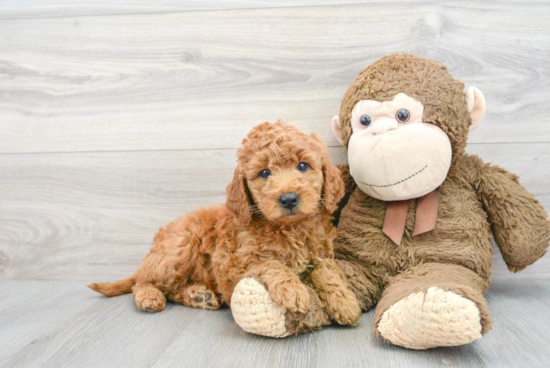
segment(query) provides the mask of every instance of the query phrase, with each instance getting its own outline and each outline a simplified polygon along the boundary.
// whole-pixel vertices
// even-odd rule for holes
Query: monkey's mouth
[[[378,185],[366,183],[359,180],[358,181],[363,184],[368,186],[375,187],[381,187],[379,188],[389,187],[402,183],[412,178],[420,173],[425,170],[428,166],[428,164],[421,169],[413,174],[397,182],[391,184],[383,185]]]

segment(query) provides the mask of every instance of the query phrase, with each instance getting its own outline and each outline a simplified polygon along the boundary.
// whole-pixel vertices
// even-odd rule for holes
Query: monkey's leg
[[[312,287],[306,283],[304,285],[308,291],[310,300],[308,310],[304,312],[291,312],[275,303],[271,297],[267,289],[255,278],[249,277],[240,281],[234,289],[231,300],[231,309],[235,320],[240,327],[247,332],[270,337],[285,337],[290,335],[308,332],[316,330],[325,325],[330,324],[330,318],[324,310],[323,305],[319,297]]]
[[[172,301],[190,307],[210,310],[219,309],[222,304],[220,299],[214,292],[207,288],[205,284],[196,282],[197,283],[190,283],[184,286],[180,286],[173,291],[167,294],[167,298]]]
[[[151,284],[138,284],[140,283],[134,285],[132,289],[135,302],[139,309],[150,312],[163,311],[166,305],[166,299],[162,292],[153,285]]]
[[[491,322],[484,294],[488,287],[490,281],[482,278],[474,272],[460,265],[428,263],[410,269],[390,279],[388,284],[377,307],[374,320],[375,332],[380,336],[393,344],[413,349],[424,349],[442,346],[459,346],[477,340],[491,328]]]

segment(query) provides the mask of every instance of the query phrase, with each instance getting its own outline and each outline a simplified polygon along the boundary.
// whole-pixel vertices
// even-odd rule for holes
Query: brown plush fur
[[[335,265],[332,243],[336,231],[331,224],[331,215],[345,191],[337,168],[332,166],[324,145],[315,135],[307,136],[292,126],[279,122],[274,124],[264,123],[254,128],[243,142],[243,146],[238,152],[238,163],[232,183],[227,187],[228,198],[226,205],[197,210],[160,229],[150,253],[145,258],[140,269],[130,278],[114,283],[90,284],[91,288],[108,296],[118,295],[132,291],[137,305],[142,310],[159,311],[165,308],[166,299],[195,308],[216,309],[229,304],[234,287],[244,277],[255,277],[266,286],[272,298],[291,313],[304,313],[312,304],[325,310],[333,319],[342,324],[355,324],[360,314],[359,303],[347,287],[344,276]],[[299,205],[290,211],[279,205],[279,196],[294,191],[300,198]],[[320,313],[311,324],[326,322],[326,314]],[[303,161],[310,166],[304,173],[295,168]],[[264,169],[270,169],[271,175],[266,179],[258,174]]]
[[[352,131],[350,124],[351,110],[358,101],[368,99],[382,101],[391,100],[397,93],[402,92],[422,102],[425,108],[423,121],[437,125],[450,137],[453,151],[452,163],[446,179],[440,188],[440,200],[436,227],[432,231],[413,237],[416,203],[412,202],[408,212],[404,236],[399,247],[382,232],[387,203],[368,196],[357,187],[344,167],[347,194],[338,217],[338,235],[335,241],[336,262],[365,310],[378,303],[375,319],[375,330],[383,313],[398,300],[418,291],[424,291],[433,286],[452,291],[475,302],[480,312],[482,333],[486,333],[492,325],[483,295],[490,284],[492,252],[491,231],[510,270],[516,272],[533,263],[545,254],[549,241],[550,227],[546,212],[535,198],[520,185],[517,177],[496,166],[484,163],[478,156],[465,154],[465,149],[470,118],[463,95],[464,85],[450,76],[445,67],[432,60],[423,59],[410,55],[391,55],[380,60],[361,72],[344,96],[340,114],[343,139],[346,148]]]

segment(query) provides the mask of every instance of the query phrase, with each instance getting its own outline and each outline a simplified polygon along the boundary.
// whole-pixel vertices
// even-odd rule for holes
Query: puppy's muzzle
[[[279,198],[279,202],[281,206],[282,207],[286,209],[291,210],[297,206],[299,202],[299,198],[297,194],[293,192],[289,193],[286,193],[282,194]]]

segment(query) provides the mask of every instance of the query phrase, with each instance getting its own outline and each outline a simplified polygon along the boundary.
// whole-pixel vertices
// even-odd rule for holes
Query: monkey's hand
[[[519,272],[543,256],[549,243],[550,235],[550,223],[547,219],[547,214],[537,199],[520,184],[517,176],[499,167],[488,164],[484,164],[479,160],[480,166],[478,179],[474,185],[477,189],[489,218],[493,235],[496,242],[510,271]]]

